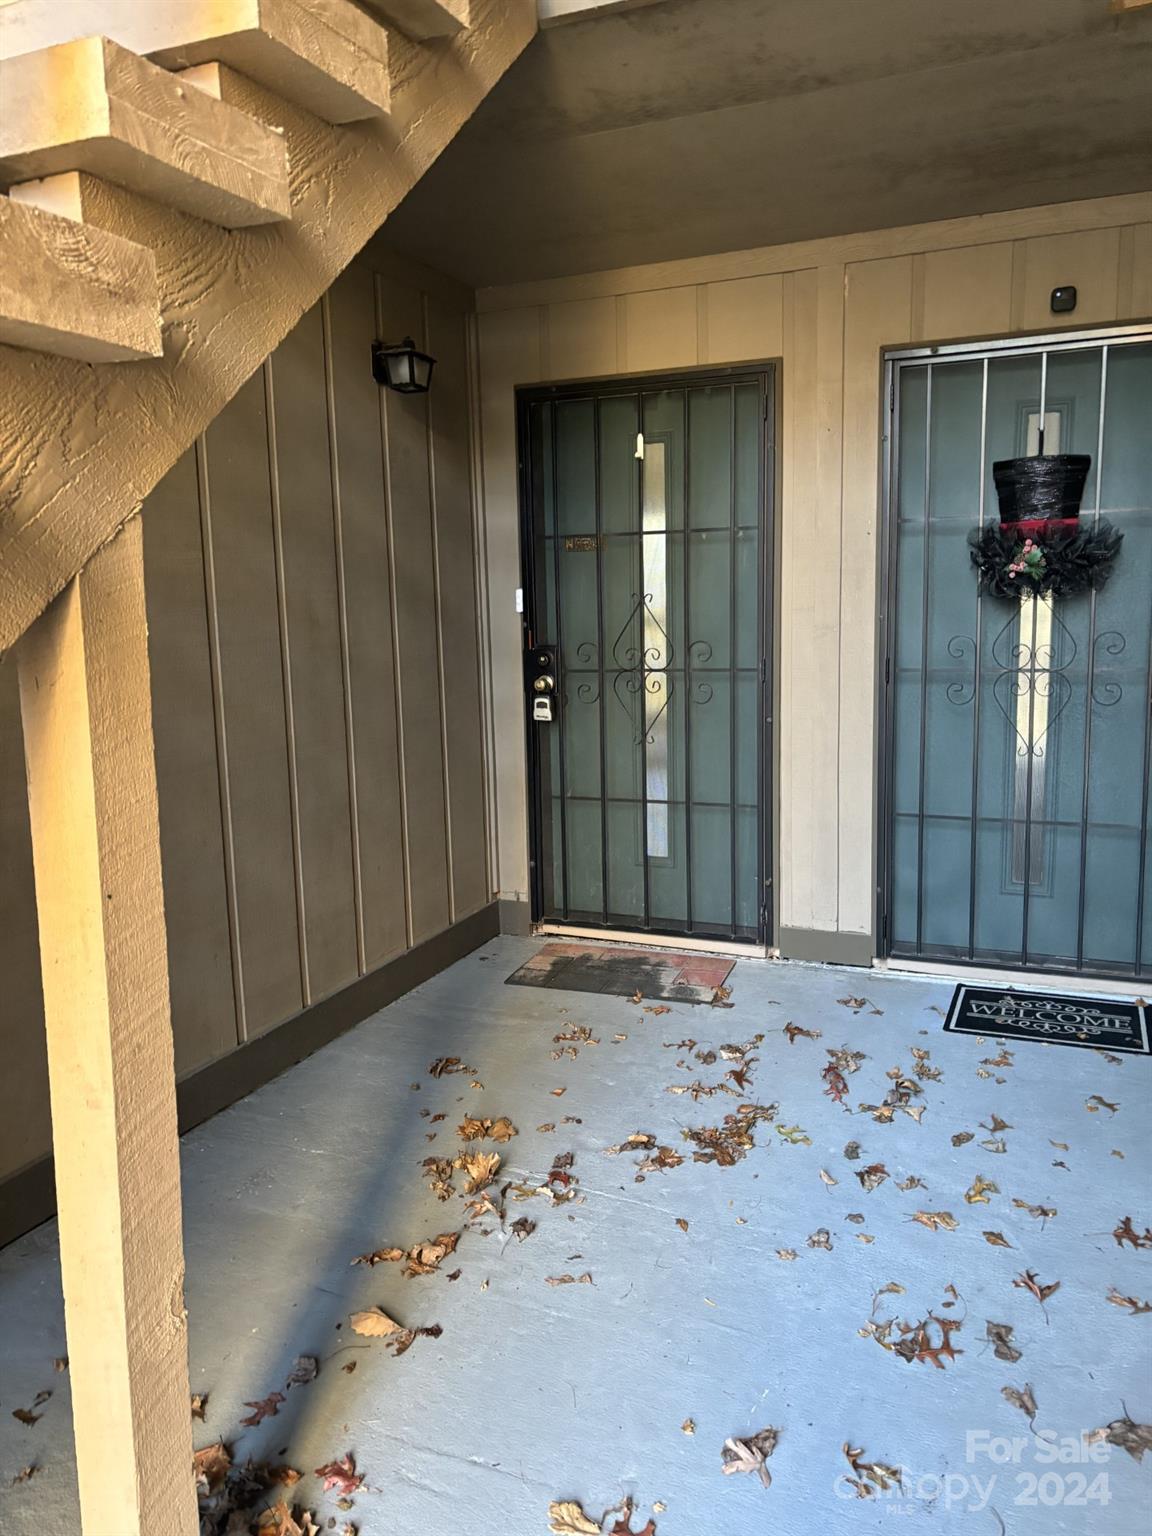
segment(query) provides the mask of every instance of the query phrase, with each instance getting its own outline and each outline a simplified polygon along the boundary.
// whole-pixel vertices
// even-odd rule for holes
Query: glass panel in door
[[[580,925],[747,940],[762,937],[766,909],[763,840],[766,597],[763,525],[768,378],[759,374],[720,381],[532,397],[525,406],[533,582],[528,626],[533,647],[554,647],[558,665],[556,709],[552,721],[530,720],[534,800],[533,857],[537,913],[545,919]]]

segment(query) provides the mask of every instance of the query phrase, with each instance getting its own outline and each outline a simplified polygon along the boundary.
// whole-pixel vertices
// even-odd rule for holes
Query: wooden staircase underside
[[[11,646],[50,602],[137,510],[150,490],[386,219],[529,41],[536,27],[536,0],[367,0],[365,11],[339,0],[98,0],[56,20],[43,0],[16,0],[0,10],[0,88],[23,102],[0,125],[0,289],[0,413],[0,652]],[[80,9],[107,33],[105,39],[71,37],[67,24]]]

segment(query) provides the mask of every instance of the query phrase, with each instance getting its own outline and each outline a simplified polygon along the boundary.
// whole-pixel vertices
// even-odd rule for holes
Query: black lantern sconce
[[[389,345],[378,341],[372,344],[373,376],[379,385],[403,393],[427,393],[436,359],[418,350],[412,337],[406,337],[401,343]]]

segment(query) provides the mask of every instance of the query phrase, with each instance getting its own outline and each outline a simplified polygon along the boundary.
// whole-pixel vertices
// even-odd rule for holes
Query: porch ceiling
[[[389,242],[477,287],[1143,189],[1152,183],[1152,7],[1117,16],[1104,0],[969,0],[963,5],[898,0],[666,0],[542,32],[389,222]]]

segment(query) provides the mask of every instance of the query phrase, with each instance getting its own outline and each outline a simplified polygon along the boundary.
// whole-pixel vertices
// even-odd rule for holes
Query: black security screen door
[[[890,955],[1130,978],[1152,975],[1152,841],[1149,834],[1152,761],[1152,336],[1135,332],[1109,339],[1072,337],[1041,344],[902,355],[891,361],[893,415],[890,441],[887,820],[883,897]],[[1036,452],[1089,454],[1093,460],[1081,505],[1082,526],[1108,519],[1125,537],[1110,581],[1100,593],[1013,602],[979,594],[967,544],[970,529],[998,518],[992,462]]]
[[[534,915],[564,924],[763,942],[768,921],[765,820],[769,687],[766,511],[771,420],[770,374],[736,370],[719,375],[521,392],[520,435],[527,580],[525,704],[530,744]],[[532,691],[541,671],[556,683],[548,704]]]

